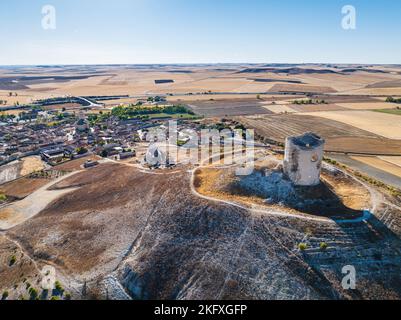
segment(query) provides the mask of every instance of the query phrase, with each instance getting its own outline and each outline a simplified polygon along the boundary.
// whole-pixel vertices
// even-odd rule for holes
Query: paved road
[[[352,169],[356,170],[367,175],[388,185],[401,189],[401,178],[376,168],[353,159],[346,155],[334,154],[330,154],[329,157],[343,164],[348,166]]]
[[[91,101],[83,97],[79,97],[81,96],[77,97],[75,97],[82,100],[90,104],[88,107],[100,107],[103,105],[99,104],[95,104]]]

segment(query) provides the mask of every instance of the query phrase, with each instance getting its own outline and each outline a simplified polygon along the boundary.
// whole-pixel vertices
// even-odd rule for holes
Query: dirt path
[[[74,172],[61,177],[49,183],[37,190],[27,197],[22,200],[12,203],[0,209],[0,230],[8,230],[22,223],[38,214],[44,209],[53,201],[65,194],[75,190],[74,188],[59,190],[48,190],[49,187],[69,177],[78,173],[79,172]]]
[[[371,215],[375,213],[378,207],[384,200],[382,196],[371,187],[365,183],[345,172],[339,169],[344,174],[366,188],[371,195],[372,206],[371,210],[365,210],[363,217],[350,220],[335,220],[328,218],[324,218],[291,213],[275,208],[266,208],[255,205],[251,207],[247,206],[231,201],[211,197],[200,194],[195,187],[195,175],[197,170],[204,168],[211,168],[214,166],[207,165],[203,165],[191,170],[191,179],[190,181],[192,193],[198,197],[210,201],[222,203],[252,212],[258,214],[264,214],[272,216],[275,216],[313,221],[330,224],[345,223],[359,223],[370,219]]]

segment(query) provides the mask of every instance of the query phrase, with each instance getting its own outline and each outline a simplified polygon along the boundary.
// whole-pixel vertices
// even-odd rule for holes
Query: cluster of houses
[[[10,122],[0,126],[0,165],[31,155],[40,155],[44,161],[52,165],[90,154],[95,154],[117,160],[122,160],[136,156],[135,146],[138,142],[147,141],[149,132],[152,128],[161,126],[166,120],[147,120],[141,119],[121,120],[106,116],[105,120],[94,123],[90,123],[82,112],[78,117],[70,117],[51,125],[45,121],[36,121]]]
[[[40,153],[40,150],[51,149],[55,149],[65,144],[66,136],[74,130],[74,126],[66,125],[61,128],[54,128],[50,127],[45,124],[33,123],[7,123],[9,124],[0,126],[0,163],[11,161],[23,157]]]

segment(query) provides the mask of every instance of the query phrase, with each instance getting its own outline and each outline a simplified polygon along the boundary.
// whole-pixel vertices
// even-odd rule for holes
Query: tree
[[[31,287],[28,291],[30,295],[30,299],[32,300],[36,300],[38,297],[38,292],[35,288]]]
[[[53,291],[53,295],[56,296],[63,296],[64,292],[64,288],[63,287],[59,281],[56,281],[55,284],[55,290]]]
[[[299,250],[301,251],[305,251],[308,247],[309,246],[305,243],[300,243],[298,246]]]
[[[320,244],[320,248],[323,252],[324,251],[328,248],[328,244],[324,242],[321,242]]]
[[[386,102],[390,102],[390,103],[395,101],[395,99],[394,98],[390,96],[391,97],[387,97]]]
[[[9,292],[8,291],[4,291],[2,295],[2,300],[6,300],[8,297],[9,296]]]
[[[88,151],[87,149],[83,147],[80,147],[76,149],[77,154],[80,155],[86,154]]]
[[[13,266],[16,262],[16,260],[17,260],[15,255],[14,254],[11,258],[10,257],[9,266]]]

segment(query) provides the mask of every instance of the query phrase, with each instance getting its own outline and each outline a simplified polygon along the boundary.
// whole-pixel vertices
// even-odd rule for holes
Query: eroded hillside
[[[100,298],[117,299],[319,299],[401,298],[401,286],[399,275],[401,270],[400,211],[397,206],[388,204],[383,200],[377,214],[367,221],[339,224],[329,220],[274,215],[273,209],[261,212],[199,197],[190,187],[192,171],[187,168],[174,171],[143,171],[131,166],[108,163],[70,176],[55,185],[51,189],[76,188],[54,201],[44,210],[29,220],[3,233],[0,251],[3,262],[12,254],[17,255],[17,262],[11,266],[1,263],[1,286],[17,298],[24,289],[24,278],[39,280],[38,272],[45,264],[53,265],[57,271],[57,277],[76,299]],[[346,265],[354,265],[357,270],[357,290],[347,291],[341,288],[342,268]],[[389,211],[392,218],[391,230],[386,224],[387,218],[380,214]],[[305,250],[299,250],[299,243],[308,243]],[[21,264],[32,267],[21,273]],[[326,251],[319,248],[321,243],[327,243]],[[15,284],[20,288],[13,292]]]

